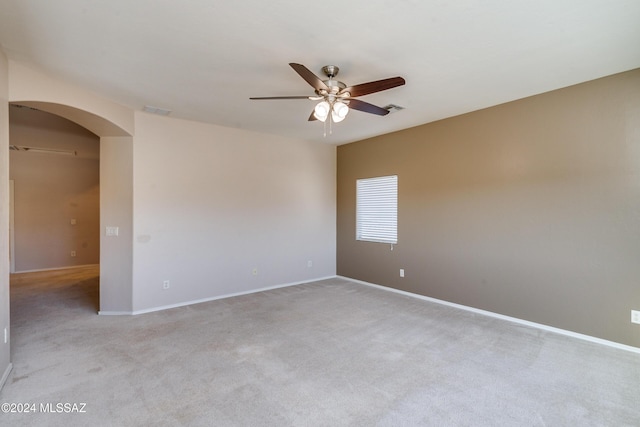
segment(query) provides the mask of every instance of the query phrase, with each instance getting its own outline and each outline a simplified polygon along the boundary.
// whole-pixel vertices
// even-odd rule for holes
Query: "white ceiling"
[[[640,0],[320,0],[240,0],[236,1],[192,0],[2,0],[0,7],[0,44],[10,57],[138,110],[147,105],[173,110],[170,116],[334,144],[341,144],[421,124],[640,67]],[[322,65],[332,64],[340,67],[339,79],[349,85],[402,75],[407,85],[360,98],[381,107],[393,102],[407,109],[381,117],[353,110],[343,122],[333,125],[333,134],[323,138],[323,124],[306,121],[314,104],[307,100],[249,101],[250,96],[312,95],[314,90],[288,66],[288,62],[300,62],[320,76]]]

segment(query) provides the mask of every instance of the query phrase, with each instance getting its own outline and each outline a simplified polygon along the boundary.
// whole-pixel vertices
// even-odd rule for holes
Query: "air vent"
[[[393,104],[389,104],[385,106],[381,108],[383,108],[387,110],[391,113],[397,112],[402,110],[406,108],[404,107]]]
[[[165,116],[169,115],[172,111],[167,109],[146,105],[143,107],[143,111],[153,114]]]

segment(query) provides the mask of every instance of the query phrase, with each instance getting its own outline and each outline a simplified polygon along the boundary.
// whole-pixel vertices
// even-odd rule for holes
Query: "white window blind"
[[[397,175],[364,179],[359,179],[356,183],[356,240],[397,244],[397,199],[398,179]]]

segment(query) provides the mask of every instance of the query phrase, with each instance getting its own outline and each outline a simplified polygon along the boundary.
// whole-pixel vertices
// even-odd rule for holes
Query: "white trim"
[[[76,268],[95,267],[100,265],[98,264],[87,264],[83,265],[69,266],[62,267],[58,267],[39,269],[26,270],[16,271],[15,274],[26,273],[42,272],[58,270],[72,269]]]
[[[97,315],[110,316],[127,315],[131,315],[134,313],[131,311],[98,311]]]
[[[222,299],[245,295],[267,291],[287,287],[296,286],[313,282],[318,281],[336,278],[336,275],[318,278],[308,279],[307,280],[283,284],[235,293],[227,294],[195,300],[187,301],[169,305],[149,308],[130,312],[123,312],[101,311],[98,312],[99,315],[136,315],[143,314],[170,309]]]
[[[0,390],[2,389],[13,367],[12,363],[9,363],[5,371],[0,379]]]
[[[607,346],[640,354],[640,348],[619,343],[571,331],[550,326],[505,315],[438,299],[393,288],[354,279],[342,276],[336,276],[336,277],[356,283],[380,289],[431,302],[459,309],[524,325],[551,332]]]

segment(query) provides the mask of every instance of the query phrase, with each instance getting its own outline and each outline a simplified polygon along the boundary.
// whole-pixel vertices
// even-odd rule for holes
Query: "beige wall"
[[[639,347],[640,325],[630,324],[630,309],[640,310],[640,69],[418,127],[338,147],[338,179],[337,274]],[[355,241],[355,179],[390,174],[399,175],[399,242],[392,252],[388,245]],[[404,267],[406,278],[399,278],[399,269]]]
[[[9,128],[8,105],[8,62],[4,53],[0,48],[0,235],[4,238],[0,239],[0,387],[2,387],[11,368],[10,358],[9,299],[9,243],[8,239],[9,225]],[[7,330],[7,342],[4,341],[4,330]]]
[[[14,180],[15,196],[14,212],[15,232],[15,251],[14,255],[16,272],[95,264],[99,263],[99,140],[97,136],[72,122],[49,113],[14,106],[10,107],[10,140],[12,145],[77,151],[77,156],[71,157],[21,151],[10,151],[10,179]],[[76,251],[76,257],[71,256],[71,251]],[[76,225],[71,225],[71,219],[76,221]]]

